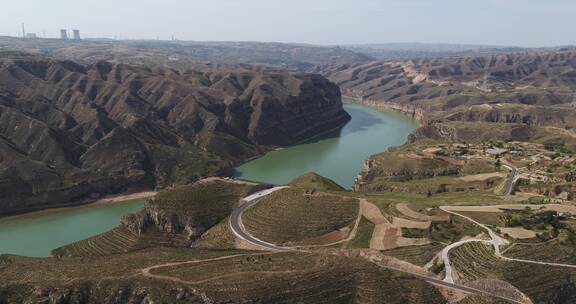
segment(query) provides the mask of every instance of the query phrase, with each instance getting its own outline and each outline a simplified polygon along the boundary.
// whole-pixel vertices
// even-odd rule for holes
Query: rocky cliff
[[[193,69],[182,70],[100,62],[84,65],[69,61],[58,61],[40,58],[3,58],[0,62],[0,214],[53,206],[88,197],[92,198],[133,187],[148,188],[195,181],[200,177],[221,173],[234,164],[263,153],[275,147],[293,144],[306,138],[342,125],[350,119],[342,107],[339,87],[321,76],[314,74],[284,72],[247,66],[227,66],[199,65]]]

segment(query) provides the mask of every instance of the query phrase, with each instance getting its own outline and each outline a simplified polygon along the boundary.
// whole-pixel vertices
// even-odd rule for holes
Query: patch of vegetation
[[[398,248],[382,251],[382,254],[398,258],[419,266],[423,266],[432,260],[436,255],[439,252],[444,248],[444,245],[439,243],[431,243],[426,245],[416,246],[398,247]]]
[[[133,253],[87,259],[83,258],[48,258],[36,259],[12,256],[0,256],[0,300],[10,303],[17,302],[37,302],[46,299],[62,297],[64,302],[81,302],[76,299],[83,299],[92,303],[106,303],[113,299],[118,303],[139,303],[150,301],[157,303],[201,303],[200,295],[194,292],[186,282],[194,282],[194,289],[202,291],[206,297],[215,303],[333,303],[353,303],[360,299],[365,303],[384,303],[400,304],[404,303],[437,304],[443,303],[443,298],[436,288],[422,280],[412,276],[382,268],[362,259],[323,254],[301,253],[266,253],[231,251],[209,251],[189,249],[143,250]],[[164,278],[144,277],[142,269],[153,266],[158,267],[150,270],[150,275],[162,275]]]
[[[412,228],[401,228],[402,235],[403,237],[412,238],[422,238],[426,236],[427,235],[427,231],[422,229]]]
[[[468,295],[467,297],[456,303],[459,304],[508,304],[511,302],[504,300],[494,297],[486,295]]]
[[[359,202],[355,199],[322,193],[308,194],[306,189],[286,188],[275,192],[263,198],[254,206],[245,211],[242,218],[244,226],[253,235],[266,241],[281,244],[294,244],[307,239],[319,237],[342,228],[351,226],[357,218],[359,210]]]
[[[494,212],[473,212],[459,211],[458,213],[464,216],[470,217],[480,223],[488,225],[499,226],[503,225],[505,221],[505,217],[502,213]]]
[[[445,270],[445,264],[442,262],[438,262],[436,261],[432,266],[430,269],[431,272],[435,274],[439,274]]]
[[[233,249],[235,245],[235,236],[230,227],[229,222],[229,218],[226,218],[216,225],[204,233],[199,240],[194,243],[193,246],[198,248],[213,249]]]
[[[196,183],[191,185],[178,187],[158,193],[155,198],[148,202],[143,210],[138,213],[126,216],[120,226],[102,234],[52,250],[52,254],[56,256],[102,256],[129,252],[154,247],[189,247],[194,240],[189,238],[189,232],[184,230],[184,225],[192,225],[207,230],[226,219],[240,199],[259,186],[226,182],[217,180]],[[233,248],[230,244],[230,234],[226,234],[226,227],[220,227],[207,234],[203,240],[205,246],[211,246]],[[156,213],[158,224],[152,219],[150,213]],[[175,229],[166,229],[162,226],[169,224]],[[129,229],[128,226],[135,226],[139,229]]]
[[[462,218],[450,215],[450,222],[444,223],[432,223],[429,230],[428,238],[435,241],[447,244],[455,242],[459,240],[465,236],[475,236],[485,231],[477,226]]]
[[[576,270],[564,267],[517,262],[506,261],[498,258],[494,255],[493,247],[480,243],[475,242],[465,244],[452,250],[450,254],[451,260],[462,282],[469,282],[481,279],[498,279],[503,280],[513,285],[529,297],[535,303],[572,303],[576,301],[576,285],[573,283],[576,279]]]
[[[289,183],[289,185],[302,188],[311,190],[326,191],[345,191],[345,189],[332,180],[328,178],[322,176],[315,173],[308,173],[296,178]]]
[[[572,242],[563,244],[561,240],[558,239],[542,243],[524,244],[516,244],[508,250],[506,251],[505,256],[513,258],[553,263],[559,263],[576,265],[576,244]],[[574,238],[573,234],[570,238]]]
[[[360,222],[358,228],[355,238],[349,242],[348,247],[351,248],[369,248],[370,242],[374,229],[375,225],[369,221],[363,216]]]

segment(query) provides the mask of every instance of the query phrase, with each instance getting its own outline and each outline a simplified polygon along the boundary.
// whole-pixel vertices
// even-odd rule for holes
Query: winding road
[[[241,217],[244,211],[249,208],[255,205],[261,198],[274,192],[289,187],[285,186],[280,186],[260,191],[253,194],[242,199],[243,203],[237,208],[232,211],[229,221],[229,224],[232,231],[237,237],[253,245],[255,245],[271,251],[290,251],[294,249],[282,247],[276,245],[256,238],[246,231],[243,226]]]
[[[241,217],[244,211],[258,203],[261,198],[274,192],[289,187],[285,186],[280,186],[260,191],[244,198],[242,204],[232,212],[229,222],[230,227],[235,236],[251,244],[259,247],[265,250],[272,251],[285,251],[310,252],[302,249],[289,247],[282,247],[259,239],[251,235],[243,226]],[[467,294],[484,294],[492,296],[515,303],[525,304],[523,302],[493,294],[474,288],[454,283],[450,281],[438,279],[434,277],[428,276],[398,268],[386,266],[387,265],[378,264],[378,266],[388,269],[409,274],[425,281],[433,285],[445,287],[454,290]]]
[[[505,257],[500,249],[504,245],[509,244],[509,241],[501,237],[487,226],[467,216],[458,213],[454,211],[449,210],[450,206],[442,206],[439,208],[445,212],[464,218],[487,231],[490,237],[490,240],[480,239],[468,239],[453,243],[443,249],[441,255],[445,268],[445,277],[443,281],[445,282],[454,284],[457,278],[457,274],[452,267],[450,259],[450,251],[455,248],[467,243],[476,242],[481,242],[494,246],[494,255],[499,258],[506,261],[515,262],[561,267],[571,268],[576,269],[576,265],[555,263],[544,262],[520,259]],[[510,299],[493,294],[491,295],[495,296],[518,303],[532,303],[528,297],[524,295],[526,301],[519,301],[515,299]]]

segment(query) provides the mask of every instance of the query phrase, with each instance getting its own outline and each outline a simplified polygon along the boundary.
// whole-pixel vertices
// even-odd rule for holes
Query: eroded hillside
[[[13,212],[59,204],[85,197],[121,191],[131,187],[150,187],[192,182],[200,177],[221,173],[235,163],[260,154],[275,146],[290,145],[317,134],[337,127],[348,121],[349,116],[342,108],[339,88],[319,75],[258,69],[247,66],[222,68],[200,65],[195,69],[179,70],[167,68],[153,68],[103,62],[87,65],[41,58],[0,59],[0,195],[2,199],[0,213]]]

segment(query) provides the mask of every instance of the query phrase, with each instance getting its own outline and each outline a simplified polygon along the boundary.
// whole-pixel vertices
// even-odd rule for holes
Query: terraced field
[[[427,236],[431,241],[439,242],[447,244],[452,243],[463,238],[463,237],[470,236],[468,237],[476,236],[484,232],[484,230],[477,226],[462,218],[451,216],[449,222],[435,223],[432,224]]]
[[[464,299],[456,303],[459,304],[508,304],[511,302],[503,300],[494,297],[488,296],[483,295],[483,296],[474,295],[472,296],[468,296]]]
[[[423,266],[433,259],[436,254],[440,252],[445,245],[438,243],[432,243],[424,245],[418,246],[413,246],[401,247],[389,250],[382,251],[382,254],[389,256],[395,257],[402,260],[406,261],[419,266]]]
[[[65,299],[89,299],[89,303],[110,303],[118,293],[129,303],[202,303],[200,295],[212,303],[392,303],[441,304],[445,301],[437,289],[420,279],[381,268],[361,259],[321,254],[289,253],[266,254],[243,251],[208,251],[189,249],[156,249],[103,257],[84,258],[38,259],[10,256],[0,256],[0,296],[10,302],[44,303],[61,293],[66,295]],[[151,268],[150,276],[146,276],[144,269]],[[17,296],[21,301],[13,301]]]
[[[228,218],[226,218],[203,234],[201,238],[193,245],[196,247],[202,248],[217,249],[231,249],[235,248],[235,236],[232,231],[228,222]]]
[[[553,240],[545,243],[523,244],[514,244],[504,255],[507,257],[521,259],[555,263],[559,263],[576,265],[576,246],[572,245],[563,245],[557,240]]]
[[[495,253],[493,247],[479,242],[474,242],[472,243],[468,243],[456,248],[450,252],[450,258],[458,274],[459,281],[464,282],[469,282],[480,279],[495,277],[493,273],[495,267],[501,267],[504,262],[495,256]]]
[[[199,221],[198,224],[206,226],[213,226],[230,214],[231,210],[235,207],[239,200],[250,192],[256,186],[244,184],[213,180],[214,181],[201,182],[188,186],[184,186],[161,192],[150,202],[150,206],[154,208],[158,208],[166,212],[172,212],[176,214],[180,217],[193,217],[195,221]]]
[[[130,231],[122,227],[117,227],[117,228],[96,236],[58,248],[52,251],[53,256],[61,257],[84,256],[104,256],[110,254],[115,254],[129,252],[138,244],[138,236],[134,234]]]
[[[318,238],[343,228],[352,226],[358,215],[359,205],[357,200],[334,195],[317,193],[312,195],[306,194],[307,190],[295,188],[287,188],[275,192],[265,197],[256,205],[246,210],[242,217],[243,224],[248,231],[256,237],[265,241],[280,244],[297,244],[307,239]]]
[[[108,232],[56,249],[51,253],[55,256],[101,256],[122,253],[154,247],[190,247],[193,241],[203,233],[224,220],[243,197],[260,186],[217,180],[205,180],[188,186],[184,186],[161,192],[152,200],[148,201],[142,211],[124,218],[121,225]],[[224,233],[218,233],[223,239],[214,239],[216,229],[211,234],[212,239],[204,245],[218,247],[233,248],[225,238],[231,236]],[[197,229],[200,235],[196,235],[191,238],[190,231],[185,228]]]
[[[479,243],[468,243],[453,250],[450,255],[452,263],[459,275],[461,281],[470,284],[474,284],[474,281],[486,279],[494,280],[496,287],[501,287],[503,281],[507,282],[529,297],[535,303],[576,303],[576,270],[562,267],[516,262],[505,261],[494,256],[492,247]]]
[[[159,247],[188,247],[190,243],[185,234],[174,234],[158,231],[149,231],[141,235],[137,235],[122,226],[120,226],[109,231],[99,235],[77,242],[58,248],[52,251],[52,255],[58,257],[82,257],[105,256],[115,254],[125,253],[146,248]]]
[[[190,265],[167,267],[155,270],[154,273],[165,276],[172,276],[188,282],[193,282],[205,290],[208,296],[217,302],[232,298],[237,302],[250,302],[249,299],[258,298],[260,303],[427,303],[442,303],[443,299],[437,290],[430,285],[412,277],[373,266],[372,264],[356,258],[347,258],[335,256],[300,253],[280,253],[249,256]]]

